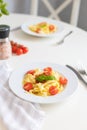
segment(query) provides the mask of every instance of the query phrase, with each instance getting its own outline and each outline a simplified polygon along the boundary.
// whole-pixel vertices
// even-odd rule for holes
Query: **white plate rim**
[[[57,36],[64,30],[64,26],[60,21],[56,21],[56,20],[42,17],[32,17],[30,20],[22,24],[21,27],[22,31],[26,33],[27,34],[34,36],[41,37],[52,37]],[[59,29],[55,32],[51,34],[41,34],[35,33],[29,30],[28,27],[31,25],[36,24],[41,22],[46,22],[51,23],[57,26],[58,28]]]
[[[78,79],[74,72],[73,72],[68,68],[66,66],[54,63],[40,62],[30,62],[32,63],[27,63],[23,65],[19,68],[15,69],[12,73],[9,79],[9,86],[11,90],[15,95],[24,100],[31,102],[45,104],[54,103],[59,102],[66,99],[74,93],[78,87]],[[43,97],[39,96],[36,96],[32,94],[28,94],[23,90],[22,85],[22,81],[24,73],[28,70],[31,69],[38,68],[36,67],[43,69],[44,67],[48,67],[46,66],[51,66],[54,70],[58,70],[61,73],[68,78],[68,83],[64,91],[56,95],[52,96]],[[17,82],[14,81],[18,80],[17,81]]]

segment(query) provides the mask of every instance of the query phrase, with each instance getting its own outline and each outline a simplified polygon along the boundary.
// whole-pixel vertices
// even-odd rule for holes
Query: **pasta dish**
[[[50,34],[56,31],[57,29],[57,27],[55,25],[47,23],[48,22],[43,22],[33,25],[29,26],[29,29],[33,32],[43,34]]]
[[[68,81],[66,77],[65,77],[61,74],[59,72],[55,71],[50,67],[47,67],[42,69],[38,68],[31,70],[29,70],[25,73],[22,81],[23,87],[24,90],[28,93],[34,94],[38,96],[50,96],[55,95],[61,92],[65,89],[66,86]]]

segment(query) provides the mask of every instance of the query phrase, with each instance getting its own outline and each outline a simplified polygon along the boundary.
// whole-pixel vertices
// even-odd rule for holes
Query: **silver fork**
[[[87,71],[86,73],[85,69],[78,69],[79,73],[80,73],[87,76]]]
[[[57,41],[57,44],[61,44],[64,43],[65,38],[72,34],[74,32],[72,30],[70,31],[66,34],[65,35],[58,43]]]
[[[87,73],[85,69],[85,66],[80,63],[78,63],[77,66],[77,68],[80,74],[87,76]]]

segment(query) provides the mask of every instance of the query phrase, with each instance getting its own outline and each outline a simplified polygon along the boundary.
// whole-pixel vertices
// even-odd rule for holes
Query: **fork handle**
[[[72,33],[74,31],[69,31],[64,37],[64,39]]]

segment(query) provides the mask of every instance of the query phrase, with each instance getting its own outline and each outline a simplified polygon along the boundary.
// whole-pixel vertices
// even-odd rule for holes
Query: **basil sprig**
[[[43,74],[36,77],[36,82],[41,82],[41,83],[45,82],[49,80],[56,80],[56,78],[54,76],[50,75],[45,75]]]
[[[7,3],[5,2],[3,1],[5,0],[0,0],[0,17],[3,15],[9,15],[9,12],[6,7],[7,7]]]

